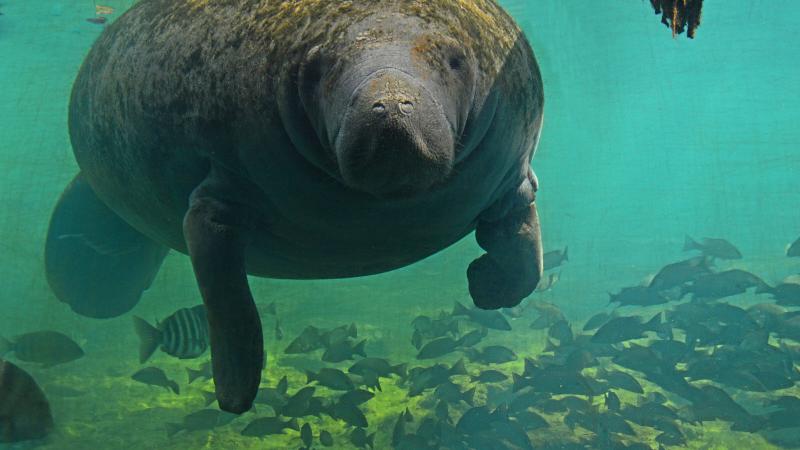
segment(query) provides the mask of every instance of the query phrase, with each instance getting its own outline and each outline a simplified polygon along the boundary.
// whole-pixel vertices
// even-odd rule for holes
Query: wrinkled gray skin
[[[487,80],[475,51],[450,38],[447,26],[399,12],[392,2],[366,2],[373,11],[347,24],[345,36],[332,42],[296,46],[298,50],[284,53],[279,66],[267,59],[267,39],[255,40],[245,19],[256,0],[239,0],[239,5],[202,14],[187,12],[186,2],[142,1],[104,32],[87,58],[76,81],[70,108],[70,134],[81,173],[99,198],[131,226],[155,242],[190,255],[208,314],[214,374],[220,408],[238,413],[249,409],[259,383],[263,359],[261,327],[245,274],[281,278],[333,278],[373,274],[405,266],[445,248],[473,231],[487,253],[468,266],[469,290],[479,308],[513,307],[534,290],[541,274],[541,247],[534,198],[537,183],[529,165],[538,140],[542,114],[542,84],[536,62],[525,38],[521,34],[500,73]],[[418,58],[420,36],[428,35],[440,44],[424,58]],[[508,93],[503,84],[514,77],[524,83],[524,91]],[[379,29],[382,37],[362,46],[364,35]],[[446,64],[424,62],[445,59]]]

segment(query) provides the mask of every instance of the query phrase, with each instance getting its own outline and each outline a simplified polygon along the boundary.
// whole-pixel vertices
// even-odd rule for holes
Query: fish
[[[800,238],[796,240],[791,244],[787,246],[786,251],[786,256],[789,257],[800,257]]]
[[[27,372],[8,361],[0,359],[0,443],[12,443],[44,438],[54,429],[54,421],[49,403],[45,395],[34,379]]]
[[[766,285],[758,287],[755,292],[758,294],[763,293],[769,293],[778,305],[795,307],[800,306],[800,283],[783,282],[773,287]]]
[[[531,387],[536,392],[544,392],[552,394],[571,394],[592,396],[596,394],[588,379],[576,371],[563,369],[556,366],[553,366],[537,370],[529,376],[524,376],[516,373],[512,374],[513,382],[512,391],[516,392],[527,387]]]
[[[634,393],[643,394],[644,391],[641,385],[636,379],[636,378],[625,372],[614,370],[599,369],[597,373],[597,377],[607,381],[612,388],[621,389]]]
[[[420,339],[433,339],[450,334],[454,336],[459,333],[459,324],[457,320],[450,316],[442,315],[436,319],[423,315],[419,315],[412,322],[412,326]]]
[[[45,368],[74,361],[84,356],[84,352],[78,344],[66,335],[55,331],[38,331],[19,335],[10,340],[0,337],[0,357],[4,357],[8,352],[13,352],[16,359],[21,361],[41,364]]]
[[[729,260],[741,259],[742,255],[738,249],[727,240],[719,238],[703,238],[699,243],[687,235],[685,239],[683,250],[688,251],[696,250],[700,251],[706,256]]]
[[[323,361],[335,363],[355,359],[355,355],[359,355],[363,357],[367,357],[365,350],[366,338],[355,345],[354,346],[348,338],[334,343],[327,347],[322,356]]]
[[[202,378],[207,381],[213,377],[212,364],[210,360],[203,363],[198,369],[186,368],[187,373],[188,377],[188,383],[192,383],[195,379]]]
[[[338,402],[346,402],[355,405],[359,405],[368,401],[373,398],[375,394],[369,391],[361,389],[357,389],[355,390],[349,391],[339,397]]]
[[[345,399],[340,398],[337,402],[327,407],[326,411],[332,418],[343,421],[349,425],[355,427],[366,428],[368,425],[368,421],[365,415],[358,407],[358,406]]]
[[[479,362],[487,364],[500,364],[515,361],[517,357],[516,353],[512,350],[510,348],[499,345],[491,345],[478,350],[472,349],[465,349],[465,353],[471,362]]]
[[[134,380],[146,384],[156,386],[163,387],[173,391],[176,395],[179,394],[179,387],[176,382],[168,378],[162,369],[150,366],[152,367],[146,367],[139,370],[130,377]]]
[[[181,423],[166,423],[165,425],[168,437],[171,437],[181,431],[185,431],[189,432],[196,431],[203,431],[210,430],[219,426],[223,426],[229,423],[237,417],[237,415],[229,413],[216,409],[202,409],[184,417]]]
[[[617,317],[616,311],[610,313],[606,312],[601,312],[596,314],[587,320],[584,325],[582,329],[584,331],[588,331],[595,330],[613,318]]]
[[[374,448],[375,433],[368,434],[363,428],[355,428],[350,434],[350,442],[358,448]]]
[[[395,374],[402,378],[406,376],[407,364],[404,363],[395,365],[390,364],[388,360],[380,358],[375,358],[367,357],[353,364],[348,370],[349,373],[353,373],[358,375],[362,375],[367,372],[370,372],[380,377],[389,377],[391,374]]]
[[[609,411],[616,412],[620,412],[621,408],[621,402],[618,396],[612,391],[605,392],[604,404]]]
[[[568,344],[573,341],[573,333],[570,325],[567,321],[562,319],[555,323],[551,325],[548,331],[548,336],[552,338],[557,339],[561,345]]]
[[[95,17],[87,18],[86,21],[95,24],[101,25],[106,23],[107,21],[106,17],[102,16],[99,16]]]
[[[508,331],[512,330],[511,326],[505,318],[499,311],[493,310],[483,310],[475,308],[468,309],[459,302],[455,302],[455,303],[451,316],[466,316],[472,321],[487,328],[497,330]]]
[[[284,337],[284,332],[281,326],[280,320],[276,316],[275,321],[274,333],[276,341],[277,340],[282,340]]]
[[[263,437],[269,435],[283,434],[284,430],[289,429],[299,431],[300,429],[297,419],[293,418],[287,421],[284,421],[277,417],[261,417],[250,422],[241,432],[241,435],[253,437]]]
[[[316,381],[319,385],[327,387],[330,389],[336,390],[351,391],[355,389],[353,382],[345,373],[340,370],[331,368],[322,368],[317,374],[310,371],[306,371],[307,383],[310,383]]]
[[[471,347],[478,344],[484,338],[488,335],[488,329],[482,326],[481,328],[473,330],[463,335],[459,340],[461,342],[461,346],[467,347]]]
[[[485,370],[479,374],[471,377],[472,382],[491,383],[496,383],[504,381],[508,379],[508,377],[505,373],[495,370]]]
[[[544,253],[543,258],[543,270],[546,271],[562,265],[563,263],[568,261],[568,248],[566,245],[563,250],[555,250]]]
[[[316,327],[309,325],[302,331],[300,335],[296,338],[285,348],[284,353],[289,354],[293,354],[308,353],[315,350],[323,348],[325,344],[322,339],[322,330]]]
[[[408,396],[411,397],[419,395],[424,391],[428,389],[434,388],[448,381],[452,375],[466,375],[467,373],[463,359],[461,359],[448,368],[445,364],[438,364],[428,367],[416,367],[410,370],[407,379],[410,384],[408,391]]]
[[[306,449],[310,449],[313,442],[313,432],[310,424],[307,421],[302,427],[300,431],[301,440],[303,443]]]
[[[336,344],[349,338],[355,339],[359,336],[355,322],[348,325],[342,325],[329,330],[322,330],[320,334],[321,341],[326,348]]]
[[[695,281],[699,277],[709,274],[712,272],[709,266],[709,258],[703,255],[666,265],[657,273],[649,283],[648,288],[659,292],[668,290],[681,285]]]
[[[202,304],[193,307],[179,309],[162,321],[153,326],[138,316],[133,316],[134,328],[140,340],[139,353],[139,363],[145,363],[160,345],[161,351],[181,359],[197,358],[205,353],[209,345],[209,334],[205,308]]]
[[[283,376],[279,381],[275,387],[259,388],[254,401],[258,403],[266,404],[273,408],[276,411],[280,411],[289,402],[289,398],[287,394],[288,386],[288,381],[287,376]]]
[[[648,321],[643,323],[642,317],[636,316],[628,316],[618,317],[611,320],[599,328],[591,338],[591,342],[603,344],[615,344],[629,340],[641,338],[646,331],[662,331],[666,325],[662,325],[660,312]]]
[[[462,392],[459,386],[448,380],[436,387],[433,394],[436,399],[455,405],[459,404],[460,402],[464,402],[469,405],[474,407],[474,397],[476,390],[473,388],[466,390]]]
[[[421,348],[416,357],[417,360],[437,358],[456,351],[463,343],[463,339],[456,340],[448,336],[438,338],[431,341],[426,344]]]
[[[108,15],[113,14],[114,10],[114,8],[113,7],[100,5],[95,4],[96,14],[99,15]]]
[[[739,269],[732,269],[725,271],[706,275],[698,278],[691,284],[683,287],[681,296],[691,293],[694,299],[703,300],[714,300],[726,297],[745,293],[749,288],[758,287],[765,289],[766,283],[759,277],[749,272]]]
[[[565,319],[565,317],[560,309],[554,304],[542,301],[538,301],[531,304],[538,311],[539,317],[529,326],[533,329],[546,329],[550,327],[554,324]]]
[[[623,287],[618,294],[609,294],[609,303],[619,303],[619,306],[653,306],[668,303],[670,299],[657,290],[644,286]]]
[[[325,430],[321,430],[319,436],[319,440],[322,445],[327,447],[331,447],[334,445],[334,441],[332,436],[331,433]]]
[[[548,274],[546,278],[539,283],[535,289],[535,292],[545,292],[550,290],[557,284],[560,279],[560,272],[555,272],[557,273],[552,273]]]

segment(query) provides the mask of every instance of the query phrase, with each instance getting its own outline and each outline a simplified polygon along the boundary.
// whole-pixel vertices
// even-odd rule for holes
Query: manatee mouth
[[[333,145],[338,165],[345,184],[352,188],[370,193],[379,197],[400,197],[414,195],[428,190],[433,186],[447,178],[452,170],[454,155],[454,129],[439,103],[424,85],[405,72],[394,69],[383,69],[374,72],[357,86],[335,136]]]

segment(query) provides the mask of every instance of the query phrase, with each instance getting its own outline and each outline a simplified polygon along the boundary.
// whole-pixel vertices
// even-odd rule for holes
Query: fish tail
[[[307,380],[306,384],[308,384],[316,380],[316,376],[313,372],[309,371],[304,372],[306,373]]]
[[[353,351],[354,353],[363,357],[366,357],[365,347],[366,341],[366,339],[365,339],[361,341],[354,347]]]
[[[154,327],[138,316],[133,316],[134,328],[140,340],[139,353],[140,363],[146,362],[156,349],[161,342],[162,338],[161,331]]]
[[[279,381],[277,385],[277,390],[281,395],[285,395],[288,389],[288,379],[286,375],[284,375]]]
[[[644,327],[646,330],[657,331],[661,329],[661,315],[663,314],[659,312],[653,316],[649,321],[645,323]]]
[[[402,363],[394,366],[392,366],[390,371],[398,375],[399,377],[404,378],[406,377],[407,368],[407,364],[406,363]]]
[[[375,432],[371,433],[373,434],[368,435],[368,436],[366,439],[366,443],[370,448],[374,448]]]
[[[688,235],[686,235],[685,238],[684,246],[683,247],[683,251],[696,250],[701,250],[702,248],[695,240]]]
[[[563,252],[563,261],[569,261],[568,256],[568,246],[565,246]]]
[[[202,372],[201,370],[197,370],[187,367],[186,369],[188,376],[188,383],[191,383],[196,379],[201,376]]]
[[[216,396],[215,392],[203,391],[201,391],[201,395],[203,396],[204,400],[204,405],[207,406],[216,401]]]
[[[773,289],[771,286],[769,286],[766,282],[762,282],[758,284],[755,290],[756,295],[757,294],[768,293],[772,293]],[[2,354],[2,352],[0,349],[0,354]]]
[[[348,328],[347,335],[355,339],[358,335],[357,327],[355,323],[351,323],[349,327]]]
[[[474,397],[476,390],[474,387],[464,392],[463,395],[462,400],[468,404],[470,406],[474,406]]]
[[[292,418],[292,419],[286,422],[286,427],[290,428],[299,432],[300,428],[297,418]]]
[[[512,386],[512,392],[516,392],[526,387],[527,383],[525,378],[524,378],[520,375],[516,373],[512,373],[512,377],[513,381]]]
[[[469,313],[467,309],[464,305],[457,301],[456,301],[453,308],[451,315],[455,316],[460,315],[464,315],[468,317]]]
[[[469,347],[468,347],[461,350],[468,359],[472,362],[474,362],[478,355],[478,351],[473,348]]]
[[[169,383],[169,388],[177,395],[179,395],[180,391],[178,383],[174,381],[171,380],[167,383]]]
[[[543,352],[552,352],[557,350],[557,346],[555,344],[552,340],[548,338],[546,341],[545,346]]]
[[[451,367],[450,371],[450,375],[466,375],[467,373],[463,358],[461,358]]]
[[[14,346],[14,344],[9,340],[1,336],[0,337],[0,357],[4,356],[7,353],[13,350]]]
[[[173,423],[165,423],[166,432],[168,437],[171,437],[178,433],[178,432],[182,430],[182,428],[181,424]]]

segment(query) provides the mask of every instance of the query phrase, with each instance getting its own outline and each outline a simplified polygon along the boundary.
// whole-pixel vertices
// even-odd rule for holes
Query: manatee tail
[[[138,232],[118,216],[99,199],[82,175],[78,174],[63,192],[51,216],[45,247],[45,266],[48,283],[58,299],[66,303],[76,312],[84,316],[96,318],[108,318],[118,316],[130,310],[139,300],[143,291],[149,288],[168,250]]]
[[[137,316],[133,316],[133,321],[135,330],[140,340],[139,353],[139,359],[140,363],[146,362],[154,352],[160,344],[162,340],[162,334],[160,330],[146,322],[145,320]],[[192,372],[189,372],[189,382],[190,382],[197,377],[192,377]],[[188,367],[186,371],[190,371]],[[197,371],[198,375],[201,371]]]

